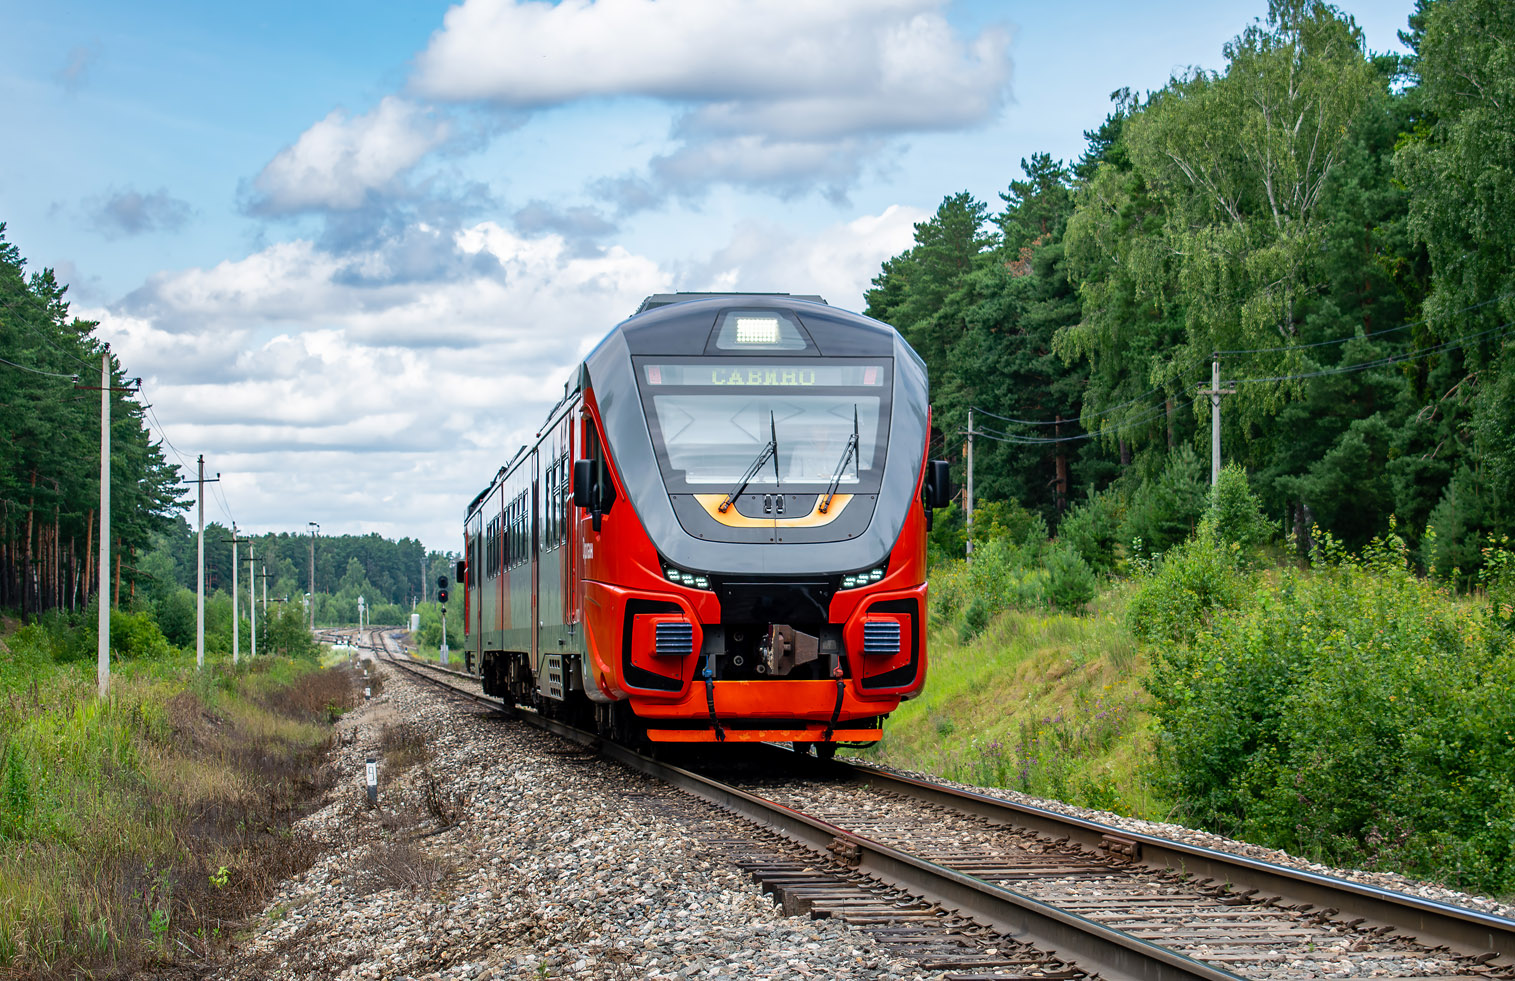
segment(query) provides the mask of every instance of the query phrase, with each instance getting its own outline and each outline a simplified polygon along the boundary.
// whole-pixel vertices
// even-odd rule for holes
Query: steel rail
[[[1001,933],[1113,981],[1239,981],[1239,976],[972,876],[920,858],[713,779],[639,754],[617,743],[601,743],[602,754],[635,770],[695,794],[822,853],[828,852],[847,865],[974,920]]]
[[[1233,979],[1237,976],[967,874],[951,870],[705,776],[651,758],[567,724],[492,698],[461,693],[587,747],[597,747],[605,756],[727,808],[814,849],[844,855],[863,871],[962,913],[1006,935],[1060,955],[1087,970],[1112,978],[1170,981],[1177,978]],[[1098,850],[1115,853],[1147,867],[1173,870],[1230,884],[1234,890],[1266,893],[1290,904],[1334,911],[1335,916],[1394,931],[1429,947],[1443,946],[1501,968],[1515,960],[1515,920],[1372,886],[1102,824],[1082,818],[846,762],[809,761],[877,788],[1005,825],[1065,839]],[[442,680],[417,671],[421,667],[469,678],[474,676],[422,661],[413,666],[391,658],[408,672],[457,692]]]
[[[839,761],[829,766],[850,771],[855,779],[881,789],[995,822],[1068,839],[1084,846],[1119,853],[1149,867],[1169,869],[1230,884],[1241,891],[1251,890],[1277,896],[1288,903],[1336,910],[1339,917],[1364,919],[1369,925],[1393,927],[1394,932],[1430,947],[1445,946],[1469,956],[1496,955],[1487,960],[1502,967],[1515,962],[1515,920],[1378,887],[1123,829],[1041,808]]]
[[[1239,976],[972,876],[920,858],[715,780],[649,757],[566,724],[485,696],[458,692],[580,744],[597,748],[602,755],[648,776],[684,790],[773,830],[824,855],[829,853],[844,864],[967,917],[1006,936],[1047,952],[1112,981],[1241,981]],[[390,651],[385,643],[386,659],[409,674],[454,691],[458,690],[441,679],[422,673],[419,665],[408,664]]]

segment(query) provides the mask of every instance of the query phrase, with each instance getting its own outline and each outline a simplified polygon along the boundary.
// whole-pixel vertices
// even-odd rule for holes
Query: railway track
[[[724,814],[738,814],[766,831],[712,832],[708,840],[772,891],[788,912],[841,918],[920,955],[923,964],[960,980],[1007,977],[1185,979],[1365,977],[1431,981],[1515,979],[1515,921],[1235,855],[1100,825],[1079,818],[852,764],[815,760],[772,748],[757,748],[734,767],[677,767],[483,695],[473,675],[395,654],[387,637],[375,630],[368,642],[398,668],[494,710],[515,714],[710,803],[698,805],[679,794],[664,799],[661,806],[682,812],[686,821],[721,823]]]

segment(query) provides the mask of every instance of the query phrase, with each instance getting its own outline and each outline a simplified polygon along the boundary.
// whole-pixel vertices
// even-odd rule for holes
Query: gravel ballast
[[[713,841],[721,837],[720,818],[692,820],[682,794],[518,722],[451,699],[384,664],[373,665],[384,681],[380,696],[339,721],[334,763],[347,778],[301,826],[323,843],[323,856],[306,872],[284,884],[220,968],[206,976],[224,979],[280,978],[409,979],[569,978],[584,979],[788,978],[893,979],[945,977],[841,921],[788,917]],[[1267,849],[1172,825],[1129,819],[998,789],[966,788],[1120,827],[1379,885],[1504,916],[1512,915],[1508,906],[1388,874],[1328,869]],[[368,806],[364,772],[369,757],[379,758],[379,807]],[[424,761],[396,753],[397,734],[425,742]]]
[[[786,917],[750,878],[716,858],[704,844],[650,803],[670,792],[637,774],[581,753],[550,735],[456,704],[381,664],[383,694],[340,721],[336,764],[351,777],[303,825],[323,842],[325,853],[306,873],[286,882],[213,978],[476,979],[505,978],[659,979],[772,977],[858,979],[940,978],[943,974],[895,956],[861,932],[836,921]],[[379,809],[366,806],[365,761],[379,752],[384,730],[408,723],[423,728],[431,759],[397,774],[380,762]]]

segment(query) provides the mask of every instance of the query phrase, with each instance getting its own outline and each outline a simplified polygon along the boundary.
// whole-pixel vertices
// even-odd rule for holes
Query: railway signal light
[[[448,597],[447,591],[445,588],[438,591],[438,600],[439,604],[446,604]]]

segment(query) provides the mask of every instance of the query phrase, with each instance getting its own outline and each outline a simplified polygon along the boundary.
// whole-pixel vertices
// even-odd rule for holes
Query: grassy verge
[[[255,909],[277,881],[307,864],[315,848],[290,830],[291,823],[333,778],[321,766],[334,718],[362,697],[347,669],[321,670],[315,663],[265,657],[238,667],[212,660],[201,673],[186,656],[115,663],[109,699],[96,699],[93,663],[51,664],[28,649],[24,636],[0,657],[0,974],[45,976],[204,959],[248,910]]]
[[[1123,616],[1130,589],[1121,586],[1098,596],[1087,615],[1009,610],[997,616],[970,643],[961,643],[952,627],[932,631],[928,683],[923,695],[902,705],[886,722],[884,739],[872,753],[883,762],[982,786],[998,786],[1134,816],[1161,819],[1172,810],[1152,781],[1149,767],[1154,737],[1151,700],[1141,683],[1149,668]]]

